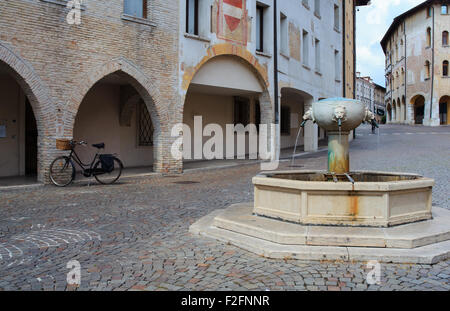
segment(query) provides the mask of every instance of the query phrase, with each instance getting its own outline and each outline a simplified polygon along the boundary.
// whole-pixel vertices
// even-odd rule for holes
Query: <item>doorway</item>
[[[33,176],[37,175],[37,145],[38,133],[37,129],[36,120],[31,106],[27,98],[25,105],[25,174],[28,176]]]

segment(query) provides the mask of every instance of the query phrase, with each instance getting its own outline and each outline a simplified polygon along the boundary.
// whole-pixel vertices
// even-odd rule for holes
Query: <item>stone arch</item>
[[[246,49],[229,43],[225,43],[223,44],[219,44],[212,46],[207,50],[206,55],[202,59],[195,67],[185,68],[185,72],[183,76],[182,84],[182,88],[186,93],[195,75],[205,63],[214,58],[218,56],[234,56],[247,63],[253,69],[261,83],[268,89],[269,87],[269,78],[268,73],[266,68],[259,63],[257,58],[250,52]]]
[[[303,136],[299,136],[301,127],[300,126],[303,117],[315,100],[314,95],[305,90],[302,90],[294,86],[284,86],[280,88],[281,100],[280,123],[280,131],[282,135],[280,138],[280,149],[291,148],[295,148],[303,144],[305,151],[312,151],[318,149],[318,142],[320,139],[322,133],[325,138],[325,130],[320,129],[317,125],[312,122],[307,122],[304,127]],[[283,128],[283,107],[288,107],[290,113],[299,113],[299,121],[296,127],[292,126],[290,119],[286,120],[289,122],[290,127],[293,131],[287,135],[282,132]],[[318,101],[326,99],[321,97]]]
[[[37,144],[37,180],[44,183],[48,178],[47,174],[52,156],[48,147],[55,143],[54,138],[56,128],[55,123],[56,118],[52,106],[52,102],[49,89],[34,69],[31,64],[24,59],[8,44],[0,40],[0,66],[10,75],[15,79],[25,94],[32,108],[36,122],[38,143]]]
[[[412,96],[409,102],[410,102],[412,114],[411,115],[411,119],[413,120],[414,124],[423,124],[423,120],[425,115],[425,104],[426,106],[425,100],[425,96],[423,93],[419,93],[413,96]]]
[[[448,95],[443,95],[439,100],[439,112],[440,124],[443,125],[449,125],[450,123],[450,117],[449,113],[450,107],[450,96]]]
[[[271,118],[273,106],[269,93],[269,86],[270,86],[268,73],[266,68],[260,64],[255,56],[250,52],[244,48],[227,43],[222,44],[218,44],[211,47],[207,50],[207,54],[202,59],[195,67],[185,68],[185,72],[183,76],[182,88],[185,93],[186,94],[192,81],[199,70],[209,61],[220,56],[227,56],[234,57],[240,61],[245,63],[254,73],[265,90],[262,98],[265,99],[260,102],[261,108],[261,112],[263,116],[262,121],[270,121],[263,123],[268,123],[274,120],[268,120]],[[184,97],[181,102],[182,106],[177,109],[177,113],[183,115]]]
[[[185,102],[187,93],[195,76],[203,67],[207,63],[220,57],[230,57],[243,64],[253,73],[263,88],[263,91],[259,99],[260,112],[261,116],[260,120],[261,124],[266,124],[270,126],[274,121],[273,103],[269,89],[270,85],[268,72],[266,67],[260,64],[257,58],[245,48],[229,43],[222,43],[210,47],[206,50],[206,54],[194,67],[183,67],[184,73],[182,78],[181,87],[183,94],[177,106],[171,108],[173,114],[173,120],[182,122],[184,115]],[[268,143],[269,149],[271,149],[272,143],[275,138],[269,132],[268,139]]]
[[[121,73],[129,84],[135,89],[146,105],[151,117],[154,129],[154,170],[159,172],[162,168],[162,134],[167,125],[160,122],[165,119],[164,112],[162,108],[159,91],[150,78],[145,75],[135,64],[123,57],[119,57],[111,60],[99,66],[87,74],[86,77],[78,79],[80,82],[74,89],[67,105],[67,110],[69,114],[65,119],[65,124],[67,124],[67,131],[64,133],[70,133],[70,138],[72,138],[75,121],[79,108],[84,98],[89,91],[95,84],[108,75],[115,73]]]
[[[50,91],[30,64],[19,55],[7,44],[1,41],[0,42],[0,65],[4,64],[7,72],[15,78],[29,100],[36,118],[36,121],[39,133],[44,137],[44,130],[54,129],[54,123],[53,111],[47,109],[44,115],[44,107],[51,105],[51,100],[49,95]]]
[[[390,103],[388,102],[386,106],[386,113],[387,111],[386,118],[386,123],[388,123],[392,122],[392,108]]]

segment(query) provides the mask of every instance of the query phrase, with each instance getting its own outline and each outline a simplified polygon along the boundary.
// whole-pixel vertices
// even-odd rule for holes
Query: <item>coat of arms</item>
[[[235,42],[243,45],[247,45],[248,27],[246,5],[246,0],[218,0],[218,16],[217,23],[218,37],[225,40]]]

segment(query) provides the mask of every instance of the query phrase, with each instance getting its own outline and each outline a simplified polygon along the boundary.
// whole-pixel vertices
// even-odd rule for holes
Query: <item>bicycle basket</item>
[[[56,148],[59,150],[71,150],[72,148],[70,142],[70,140],[61,139],[57,139],[56,142]]]
[[[114,169],[114,159],[113,155],[109,155],[100,155],[100,160],[102,169],[104,172],[111,173]]]

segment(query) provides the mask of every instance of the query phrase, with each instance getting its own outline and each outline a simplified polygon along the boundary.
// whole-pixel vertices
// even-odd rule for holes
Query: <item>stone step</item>
[[[342,246],[357,247],[400,248],[410,249],[450,240],[450,211],[440,208],[434,208],[434,218],[431,220],[387,228],[320,226],[303,225],[252,215],[253,206],[249,203],[235,205],[217,214],[213,221],[214,226],[223,229],[284,245]]]
[[[218,210],[204,217],[190,227],[190,233],[215,239],[224,243],[230,244],[264,257],[276,259],[319,260],[346,261],[368,261],[375,260],[379,262],[405,263],[424,264],[434,264],[442,260],[450,258],[450,240],[441,241],[413,248],[373,247],[324,246],[314,245],[290,245],[277,243],[246,234],[240,233],[215,226],[215,222],[217,218],[222,218],[224,214],[237,210],[242,214],[246,208],[251,207],[247,205],[235,205],[226,210]],[[440,209],[436,211],[437,218],[448,220],[449,211]],[[292,224],[288,223],[283,223],[285,227],[280,231],[284,234],[289,231]],[[253,234],[261,232],[261,227],[253,226],[253,231],[248,231],[248,233]],[[269,224],[275,220],[263,219],[264,225]],[[277,227],[269,227],[272,233],[276,233]]]

